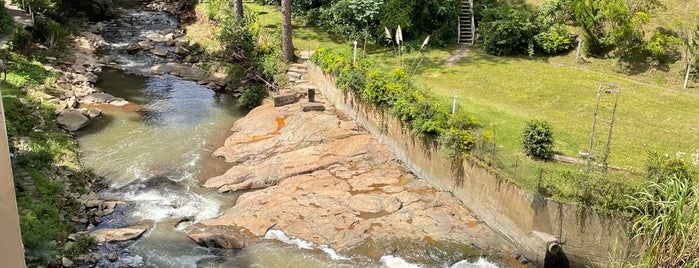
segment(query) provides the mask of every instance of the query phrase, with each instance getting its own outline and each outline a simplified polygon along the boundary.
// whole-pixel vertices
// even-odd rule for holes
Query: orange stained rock
[[[240,143],[252,143],[260,141],[267,140],[279,135],[280,134],[280,130],[285,126],[285,118],[283,117],[277,117],[275,120],[276,124],[277,122],[277,127],[275,131],[264,135],[255,136],[251,137],[247,140]]]
[[[285,126],[285,118],[281,117],[277,117],[275,120],[277,123],[277,129],[271,134],[278,134],[281,129]]]

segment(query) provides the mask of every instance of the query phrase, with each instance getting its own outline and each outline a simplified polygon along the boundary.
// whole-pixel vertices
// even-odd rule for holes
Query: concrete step
[[[291,68],[307,70],[307,66],[306,64],[296,63],[292,63],[294,64],[290,64],[290,70]]]
[[[307,69],[303,69],[295,67],[291,67],[286,71],[288,72],[292,72],[301,73],[302,75],[307,73]]]
[[[291,79],[295,79],[300,80],[302,78],[302,74],[298,72],[290,71],[288,71],[287,74],[290,79],[291,81]]]

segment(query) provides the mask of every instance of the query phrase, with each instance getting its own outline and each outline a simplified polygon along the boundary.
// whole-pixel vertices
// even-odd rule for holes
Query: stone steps
[[[300,102],[301,110],[305,112],[312,111],[325,111],[325,105],[320,101],[315,100],[320,96],[317,92],[317,86],[308,80],[308,67],[304,62],[307,60],[310,53],[304,51],[299,59],[299,62],[290,64],[287,74],[289,84],[288,88],[282,89],[279,93],[274,96],[275,106],[283,106],[295,103]],[[300,101],[303,99],[307,99],[307,101]],[[313,94],[313,96],[309,96],[309,94]]]

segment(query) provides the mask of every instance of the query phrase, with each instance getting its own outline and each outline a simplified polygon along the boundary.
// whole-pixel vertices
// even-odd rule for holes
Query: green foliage
[[[0,0],[0,6],[2,6],[2,8],[0,8],[0,36],[4,36],[13,30],[13,20],[8,11],[4,6],[5,2],[4,0]]]
[[[16,27],[14,30],[13,37],[11,42],[11,46],[13,51],[25,54],[29,52],[33,45],[33,38],[31,33],[20,27]]]
[[[56,22],[44,16],[40,15],[35,17],[35,35],[38,35],[40,40],[44,40],[50,49],[65,43],[69,33],[68,29]]]
[[[585,49],[588,54],[599,56],[603,56],[616,48],[621,49],[621,53],[626,53],[631,52],[635,48],[642,45],[643,36],[644,34],[642,28],[649,18],[649,12],[661,7],[661,2],[654,0],[643,0],[635,1],[634,5],[628,5],[624,0],[570,0],[573,7],[575,20],[579,23],[584,32],[585,38]]]
[[[429,92],[416,86],[401,67],[388,72],[380,71],[369,61],[362,59],[352,64],[347,49],[319,49],[312,55],[311,60],[317,64],[326,72],[338,77],[336,85],[343,90],[355,93],[364,100],[390,112],[400,119],[404,126],[417,136],[436,139],[442,144],[446,156],[456,158],[467,152],[473,147],[474,139],[471,130],[479,125],[475,117],[462,114],[451,115],[445,107],[431,97]]]
[[[80,235],[78,240],[68,246],[64,247],[63,254],[69,258],[73,258],[89,252],[92,248],[96,246],[96,241],[94,237],[89,235]]]
[[[459,129],[452,127],[447,130],[439,137],[439,141],[442,146],[442,153],[450,159],[457,159],[467,153],[473,148],[474,140],[472,133],[468,130]]]
[[[348,90],[357,93],[361,93],[366,86],[367,75],[364,71],[365,69],[359,66],[351,65],[346,65],[343,69],[343,71],[336,74],[337,78],[336,83],[338,87],[346,91]]]
[[[548,54],[555,54],[563,52],[568,51],[574,47],[574,41],[571,35],[563,24],[557,24],[546,30],[541,32],[534,37],[535,42],[538,48],[539,48]]]
[[[571,0],[550,0],[543,3],[540,7],[536,9],[535,14],[536,19],[538,24],[539,24],[543,27],[550,27],[555,25],[564,24],[569,21],[573,19],[574,15],[570,5]]]
[[[650,39],[645,45],[645,49],[657,58],[665,57],[672,53],[672,51],[676,50],[676,47],[683,44],[683,40],[680,38],[672,34],[666,33],[660,30],[656,30],[653,35]]]
[[[225,11],[231,9],[224,9],[218,11],[214,17],[220,22],[219,29],[216,39],[223,45],[225,55],[232,55],[237,58],[231,60],[237,60],[249,63],[254,69],[255,73],[261,74],[264,79],[276,85],[277,88],[284,87],[288,79],[285,74],[288,69],[288,65],[282,60],[281,45],[278,39],[274,37],[276,33],[271,33],[264,30],[257,21],[257,15],[249,11],[245,13],[244,17],[241,21],[237,21],[234,17],[232,11]],[[246,107],[259,102],[254,101],[261,96],[259,92],[255,91],[246,94],[247,90],[242,95],[250,95],[246,100]],[[266,93],[262,98],[267,97]]]
[[[208,0],[205,6],[205,15],[208,19],[216,21],[220,21],[233,12],[234,0]],[[222,12],[224,10],[227,12]]]
[[[553,147],[554,143],[553,134],[550,125],[546,122],[538,120],[534,120],[529,122],[523,131],[522,138],[522,142],[525,154],[532,157],[540,159],[550,159],[553,153]]]
[[[265,98],[269,95],[269,92],[264,88],[260,86],[256,85],[250,85],[242,94],[239,100],[241,105],[247,108],[251,109],[260,105]]]
[[[538,27],[535,21],[533,13],[521,0],[520,3],[496,5],[491,7],[485,7],[480,9],[480,17],[482,17],[479,23],[480,43],[481,41],[487,53],[494,55],[506,55],[529,54],[533,53],[533,38],[538,32]]]
[[[697,181],[696,165],[689,163],[680,156],[673,159],[669,156],[661,156],[657,154],[651,154],[648,175],[651,179],[650,183],[632,197],[634,205],[629,207],[633,214],[633,225],[632,230],[633,238],[641,244],[641,248],[639,256],[640,264],[646,267],[699,267],[699,242],[696,238],[699,234],[699,185]]]
[[[379,41],[384,39],[384,27],[395,29],[400,25],[403,30],[405,42],[420,43],[425,36],[432,36],[434,45],[442,46],[452,43],[456,36],[456,24],[460,10],[460,0],[421,0],[413,1],[391,0],[380,1],[362,0],[341,0],[339,1],[327,1],[321,5],[311,8],[307,4],[305,9],[294,11],[306,14],[306,20],[309,25],[321,28],[330,33],[349,40],[360,40],[369,35],[368,39]]]

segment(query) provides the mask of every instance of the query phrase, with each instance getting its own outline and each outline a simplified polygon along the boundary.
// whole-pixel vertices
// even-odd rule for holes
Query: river
[[[101,267],[393,267],[497,267],[474,254],[465,262],[443,257],[458,249],[422,248],[412,251],[427,256],[397,256],[387,255],[370,257],[359,252],[344,256],[325,247],[286,237],[282,232],[270,232],[264,239],[240,251],[231,251],[201,247],[186,236],[183,229],[195,222],[215,217],[234,204],[238,194],[222,194],[200,187],[201,180],[224,173],[231,166],[211,156],[211,152],[222,145],[233,122],[247,113],[230,95],[218,93],[192,82],[168,75],[148,75],[144,70],[153,64],[167,62],[173,59],[155,57],[143,52],[132,55],[122,52],[124,47],[134,42],[138,37],[175,31],[177,21],[164,12],[146,11],[129,1],[121,0],[122,7],[126,7],[123,19],[109,23],[102,34],[109,43],[101,53],[115,61],[114,68],[104,68],[95,87],[105,92],[126,99],[131,104],[121,107],[99,106],[104,113],[88,127],[77,133],[83,163],[92,169],[107,182],[108,187],[99,194],[105,199],[125,201],[112,215],[106,217],[95,229],[120,227],[143,220],[155,220],[155,226],[134,242],[107,244],[99,248],[101,253],[117,252],[119,256],[117,261],[100,260]],[[404,260],[418,257],[427,261],[421,264],[410,263]]]

